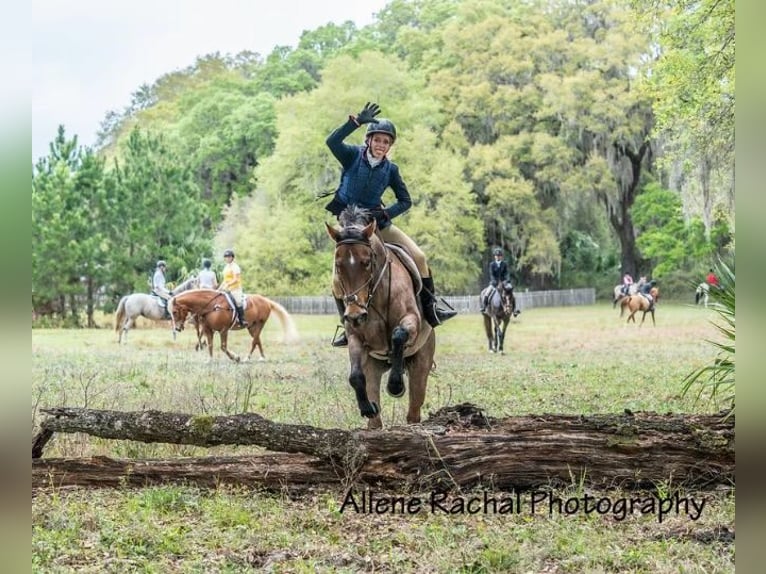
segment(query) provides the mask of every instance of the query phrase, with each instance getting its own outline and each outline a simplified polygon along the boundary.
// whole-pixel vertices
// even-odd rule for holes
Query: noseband
[[[368,279],[361,285],[349,293],[343,282],[342,277],[338,276],[343,292],[342,299],[346,305],[355,304],[366,311],[384,275],[389,264],[389,260],[386,253],[385,262],[375,279],[375,272],[377,260],[377,255],[370,242],[362,239],[352,238],[348,238],[336,242],[336,251],[340,245],[362,245],[369,249],[371,256],[371,264],[372,270]],[[366,287],[368,287],[368,294],[367,301],[361,302],[357,294]]]

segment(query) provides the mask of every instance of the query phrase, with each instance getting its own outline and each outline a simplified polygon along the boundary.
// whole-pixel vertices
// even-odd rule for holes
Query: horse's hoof
[[[387,385],[387,391],[389,395],[395,398],[399,398],[403,396],[405,392],[405,386],[402,380],[393,381],[389,378]]]
[[[258,362],[264,362],[266,361],[265,357],[259,357]]]
[[[360,409],[361,415],[366,418],[373,418],[380,413],[380,409],[378,405],[374,402],[368,402],[365,406]]]

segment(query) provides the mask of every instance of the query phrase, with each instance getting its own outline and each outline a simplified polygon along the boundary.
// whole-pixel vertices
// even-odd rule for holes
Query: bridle
[[[208,301],[201,310],[200,312],[193,314],[199,317],[203,317],[209,312],[208,309],[215,300],[224,294],[219,292],[208,300]],[[171,325],[174,332],[177,330],[175,318],[175,308],[171,314]],[[185,322],[185,318],[190,312],[189,306],[184,306],[186,313],[183,320],[182,319],[181,326]]]
[[[354,304],[366,311],[370,306],[375,293],[381,282],[389,266],[390,261],[387,252],[385,254],[385,261],[375,278],[375,271],[377,268],[377,254],[369,241],[363,239],[353,238],[347,238],[336,242],[336,251],[342,245],[361,245],[369,249],[371,257],[371,266],[372,270],[368,279],[358,287],[350,291],[345,285],[342,278],[338,273],[337,277],[343,291],[342,299],[346,305]],[[366,287],[368,288],[368,296],[366,301],[362,302],[357,294]]]

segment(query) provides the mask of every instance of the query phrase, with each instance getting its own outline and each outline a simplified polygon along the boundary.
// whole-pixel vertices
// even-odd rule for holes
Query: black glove
[[[367,102],[361,112],[356,116],[356,120],[359,125],[370,123],[379,123],[375,116],[379,115],[381,110],[377,103],[373,103]]]

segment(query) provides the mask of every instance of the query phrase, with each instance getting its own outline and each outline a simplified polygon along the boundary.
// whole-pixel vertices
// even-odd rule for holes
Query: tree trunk
[[[721,416],[636,414],[579,416],[573,415],[518,416],[497,420],[488,418],[474,405],[465,404],[441,409],[423,424],[380,431],[327,429],[271,422],[255,414],[213,417],[151,411],[130,413],[68,408],[42,409],[52,415],[41,423],[41,432],[83,432],[105,438],[212,446],[224,444],[247,444],[291,454],[250,457],[223,457],[176,460],[42,459],[33,460],[33,485],[68,484],[113,486],[123,478],[132,484],[171,481],[194,482],[205,485],[222,482],[262,486],[322,484],[365,484],[417,490],[448,490],[482,485],[500,489],[527,489],[545,485],[566,485],[582,481],[595,487],[653,487],[666,480],[700,488],[735,482],[734,416],[724,422]]]

